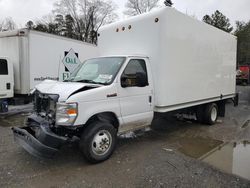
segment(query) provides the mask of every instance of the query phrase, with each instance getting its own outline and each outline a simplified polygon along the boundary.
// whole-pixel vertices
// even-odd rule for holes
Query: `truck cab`
[[[78,139],[80,148],[87,159],[91,162],[99,162],[107,159],[113,152],[116,142],[116,136],[125,132],[149,126],[153,118],[154,99],[153,92],[153,84],[150,65],[148,57],[142,56],[112,56],[108,57],[102,57],[88,60],[81,64],[66,82],[46,81],[36,86],[34,93],[34,104],[35,112],[28,118],[26,127],[20,128],[13,128],[15,138],[27,151],[36,156],[49,157],[53,155],[63,144],[72,142]]]
[[[14,81],[13,68],[13,64],[6,58],[0,58],[0,112],[4,112],[8,111],[8,106],[7,99],[13,97],[14,93]]]
[[[114,150],[117,135],[145,127],[151,124],[155,113],[170,113],[174,114],[184,112],[195,115],[198,122],[209,125],[215,124],[218,116],[224,117],[226,100],[234,99],[236,106],[238,99],[236,92],[235,83],[236,51],[237,41],[234,36],[214,28],[168,7],[122,21],[103,26],[99,31],[98,40],[98,46],[99,54],[97,58],[87,60],[74,69],[69,79],[64,82],[50,81],[45,81],[37,85],[33,93],[34,97],[34,113],[28,118],[26,127],[13,127],[14,138],[28,151],[33,155],[50,157],[54,155],[62,145],[77,141],[80,149],[87,160],[94,163],[103,161],[109,158]],[[185,30],[178,26],[188,24]],[[199,32],[203,32],[202,37]]]

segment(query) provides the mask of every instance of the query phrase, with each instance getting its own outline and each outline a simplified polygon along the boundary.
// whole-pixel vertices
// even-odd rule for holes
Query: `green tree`
[[[65,23],[64,16],[60,14],[57,14],[54,19],[54,23],[53,26],[54,24],[56,28],[55,29],[55,34],[60,35],[64,35]]]
[[[233,27],[231,26],[229,18],[228,18],[219,11],[217,9],[211,16],[207,15],[204,16],[203,19],[204,22],[214,26],[215,27],[220,29],[226,32],[230,33],[233,29]]]
[[[5,31],[13,30],[17,29],[17,25],[16,24],[11,17],[8,17],[4,19],[5,20],[0,21],[0,32]]]
[[[73,21],[71,26],[72,26],[74,33],[74,37],[76,36],[78,40],[82,40],[86,42],[95,43],[97,42],[97,34],[100,27],[105,24],[113,22],[117,17],[115,10],[117,8],[115,3],[111,0],[58,0],[54,5],[54,13],[59,14],[66,16],[66,15],[70,15]],[[71,24],[67,23],[68,27]]]
[[[48,31],[49,33],[48,28],[45,24],[41,23],[37,23],[33,28],[34,30],[42,32],[47,32],[48,34]]]
[[[35,24],[31,21],[26,23],[27,28],[33,29],[38,31],[50,33],[80,40],[96,44],[97,42],[98,31],[101,26],[112,22],[117,19],[117,15],[115,12],[116,8],[116,4],[111,0],[58,0],[54,5],[54,9],[52,14],[45,16],[41,19]],[[1,30],[1,23],[0,28]]]
[[[75,26],[74,20],[71,16],[71,14],[70,16],[69,14],[65,16],[65,20],[64,23],[65,21],[64,34],[65,36],[71,38],[77,39],[77,37],[74,32],[74,24]]]
[[[244,22],[237,21],[236,24],[236,30],[234,34],[236,35],[238,39],[237,42],[238,42],[237,46],[237,60],[238,64],[242,65],[243,64],[250,64],[250,21],[246,23]]]
[[[133,16],[147,12],[151,11],[154,8],[158,6],[158,4],[159,0],[127,0],[126,4],[125,5],[125,9],[124,14],[129,16]]]
[[[34,25],[33,20],[32,22],[31,20],[26,23],[26,28],[31,29],[35,28],[34,27]]]

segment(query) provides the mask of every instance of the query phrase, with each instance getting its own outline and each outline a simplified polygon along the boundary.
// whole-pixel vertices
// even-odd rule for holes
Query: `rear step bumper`
[[[17,127],[13,127],[12,129],[14,136],[14,140],[18,143],[28,152],[32,155],[41,158],[51,158],[58,152],[60,147],[68,141],[66,137],[62,137],[55,134],[45,127],[44,127],[40,125],[40,126],[35,129],[35,131],[29,127],[23,127],[19,128]]]

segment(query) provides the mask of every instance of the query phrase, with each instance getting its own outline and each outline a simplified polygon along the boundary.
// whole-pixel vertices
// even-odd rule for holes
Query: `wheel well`
[[[217,105],[218,109],[218,116],[220,117],[224,117],[225,115],[225,109],[226,111],[225,106],[227,100],[220,100],[222,101],[213,102],[197,106],[196,108],[196,112],[200,111],[204,111],[204,109],[205,109],[207,105],[213,104],[213,103]]]
[[[216,102],[216,103],[218,107],[218,116],[223,117],[225,117],[225,112],[226,110],[225,105],[227,100],[223,100]]]
[[[102,121],[111,123],[117,130],[119,126],[119,122],[117,116],[112,112],[101,112],[103,113],[99,113],[94,115],[90,118],[89,119],[86,123],[86,125],[89,125],[91,122],[96,121]]]

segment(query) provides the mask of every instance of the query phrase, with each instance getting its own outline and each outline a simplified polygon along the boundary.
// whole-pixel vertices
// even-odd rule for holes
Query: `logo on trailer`
[[[65,56],[62,61],[65,67],[65,71],[62,76],[62,79],[65,80],[69,79],[70,78],[70,74],[76,69],[81,62],[78,57],[78,53],[74,53],[76,52],[72,49],[70,49],[67,53],[65,50]]]
[[[78,66],[81,62],[78,58],[76,53],[75,53],[73,49],[69,49],[71,50],[67,53],[62,61],[65,66],[70,73],[72,73]]]

